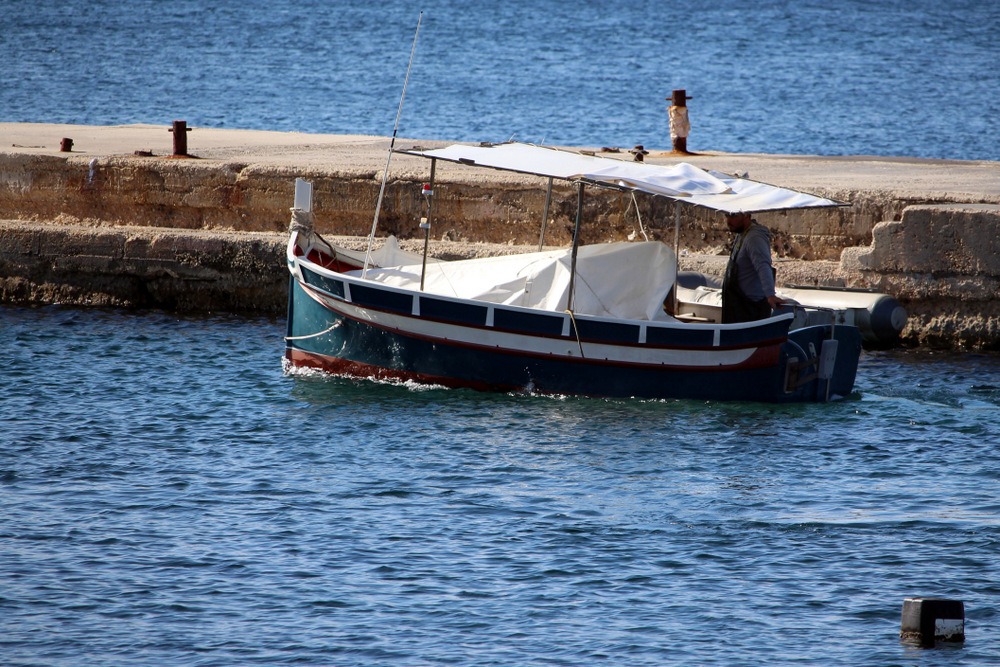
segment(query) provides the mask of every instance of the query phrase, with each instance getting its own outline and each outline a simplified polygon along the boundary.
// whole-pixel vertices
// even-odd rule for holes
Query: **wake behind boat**
[[[754,322],[722,325],[710,317],[680,314],[676,249],[659,242],[578,244],[585,188],[608,188],[647,194],[725,212],[778,210],[844,205],[827,199],[701,169],[685,163],[667,167],[516,143],[495,145],[454,145],[442,149],[397,151],[430,160],[431,182],[423,188],[430,208],[436,160],[537,175],[577,185],[577,213],[573,244],[567,249],[494,258],[441,262],[423,255],[402,252],[391,237],[376,251],[352,252],[326,242],[312,227],[311,187],[299,180],[287,253],[290,281],[286,360],[291,364],[348,376],[404,380],[496,391],[622,397],[773,401],[824,401],[853,391],[863,335],[858,326],[832,315],[822,322],[795,314],[831,310],[802,307]]]

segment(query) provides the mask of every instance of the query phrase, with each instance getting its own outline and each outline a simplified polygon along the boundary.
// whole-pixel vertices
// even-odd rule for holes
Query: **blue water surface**
[[[855,395],[834,404],[799,406],[542,398],[380,384],[282,372],[282,321],[75,309],[0,307],[0,665],[519,665],[994,665],[1000,663],[1000,452],[1000,357],[974,354],[865,353]],[[694,150],[840,155],[863,154],[998,160],[1000,4],[980,1],[684,2],[385,2],[8,1],[0,11],[0,121],[93,124],[147,123],[328,133],[392,134],[419,11],[421,30],[399,127],[401,137],[467,141],[517,139],[555,144],[670,147],[665,99],[675,87],[689,90]],[[915,595],[960,598],[967,608],[966,644],[925,651],[898,642],[901,601]]]
[[[169,123],[183,118],[192,126],[389,136],[393,131],[418,19],[423,16],[398,133],[412,138],[469,141],[516,139],[563,145],[670,148],[667,99],[675,88],[688,90],[692,129],[687,145],[691,150],[836,155],[850,154],[1000,160],[1000,41],[1000,3],[975,0],[716,1],[640,0],[625,3],[516,0],[498,3],[451,0],[348,2],[327,0],[214,2],[206,0],[106,0],[35,2],[8,0],[0,13],[0,59],[3,63],[0,121],[90,124]]]
[[[1000,357],[975,354],[865,353],[855,395],[825,406],[547,398],[381,384],[282,371],[282,321],[48,307],[0,309],[0,663],[7,665],[545,665],[993,665],[1000,662],[1000,450]],[[908,596],[943,596],[965,601],[966,644],[923,650],[899,643],[901,602]]]

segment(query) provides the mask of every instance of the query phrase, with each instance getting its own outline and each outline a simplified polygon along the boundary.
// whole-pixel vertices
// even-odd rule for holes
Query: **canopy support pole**
[[[567,304],[567,309],[572,313],[573,307],[577,259],[583,206],[584,184],[581,180],[578,184],[577,208],[573,239],[571,259],[571,268]]]
[[[680,203],[674,199],[673,205],[674,209],[674,242],[675,270],[674,285],[672,290],[673,296],[673,313],[675,317],[677,313],[679,305],[678,290],[679,268],[679,238],[680,216]]]
[[[541,252],[543,248],[547,225],[549,217],[549,213],[553,186],[553,177],[549,177],[543,213],[543,219],[539,242],[538,251]]]
[[[421,274],[420,291],[424,291],[424,285],[429,244],[429,236],[431,225],[431,221],[434,181],[435,181],[436,159],[431,159],[429,187],[425,192],[427,200],[427,209],[426,218],[422,221],[420,226],[424,228],[425,233]]]

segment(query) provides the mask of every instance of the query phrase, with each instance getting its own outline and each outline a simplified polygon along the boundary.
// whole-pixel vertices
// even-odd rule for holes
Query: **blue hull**
[[[745,364],[727,365],[671,366],[555,356],[454,341],[382,326],[346,315],[316,300],[293,278],[290,285],[286,356],[293,365],[318,368],[339,375],[415,381],[478,390],[588,396],[784,402],[821,401],[830,396],[849,394],[853,387],[862,338],[856,328],[838,326],[834,332],[839,344],[838,359],[831,380],[808,379],[808,368],[798,373],[806,380],[789,381],[789,357],[802,361],[804,351],[821,349],[830,327],[810,327],[761,341]]]

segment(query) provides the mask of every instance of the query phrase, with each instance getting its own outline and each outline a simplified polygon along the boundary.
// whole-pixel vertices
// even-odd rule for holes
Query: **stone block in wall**
[[[59,226],[0,220],[0,303],[54,303],[151,308],[199,312],[218,311],[281,314],[286,306],[288,276],[284,261],[286,235],[280,234],[165,230],[161,228]]]
[[[1000,206],[991,204],[912,205],[904,210],[901,221],[880,222],[872,229],[873,241],[869,248],[846,248],[841,255],[842,268],[847,271],[867,271],[930,274],[934,276],[957,276],[1000,277]]]
[[[911,205],[904,210],[901,220],[879,223],[873,230],[873,242],[869,248],[847,248],[841,254],[841,271],[854,286],[878,290],[897,297],[910,314],[902,336],[907,344],[946,348],[994,350],[1000,348],[1000,301],[995,297],[1000,291],[1000,206],[983,204]]]

